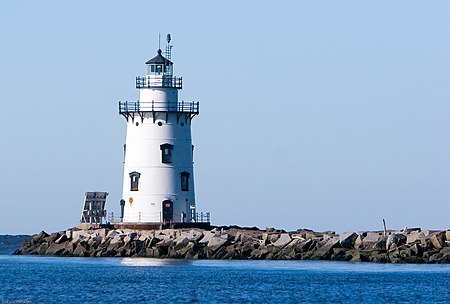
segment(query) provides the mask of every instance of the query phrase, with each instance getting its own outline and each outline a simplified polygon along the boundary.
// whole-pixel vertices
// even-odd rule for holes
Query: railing
[[[161,212],[149,213],[139,212],[134,213],[127,213],[126,220],[130,222],[151,222],[155,223],[158,222],[162,222],[162,216]],[[195,223],[210,223],[210,212],[203,212],[197,213],[196,211],[195,216]],[[108,222],[122,222],[122,219],[117,213],[111,212],[108,215]]]
[[[135,112],[171,112],[188,113],[199,114],[199,102],[187,102],[183,101],[179,102],[162,102],[154,101],[150,102],[128,101],[119,102],[119,114],[123,115],[124,114]]]
[[[134,213],[127,213],[126,216],[126,220],[130,222],[160,222],[161,220],[161,213],[159,212],[150,213],[140,212],[136,212]],[[108,214],[108,221],[111,222],[120,222],[123,220],[117,215],[112,212]]]
[[[196,213],[196,222],[199,223],[210,223],[210,212],[204,212],[206,213],[201,212],[200,213]]]
[[[167,88],[173,88],[182,89],[182,77],[168,76],[147,76],[145,77],[136,77],[136,87],[137,89],[148,88],[160,87]]]

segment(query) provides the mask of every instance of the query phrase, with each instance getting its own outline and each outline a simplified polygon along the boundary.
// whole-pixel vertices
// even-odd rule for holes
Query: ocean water
[[[176,260],[164,260],[144,258],[69,258],[57,257],[0,255],[0,280],[1,286],[0,303],[256,303],[450,303],[450,265],[403,265],[315,261],[222,261],[206,260],[198,261]]]

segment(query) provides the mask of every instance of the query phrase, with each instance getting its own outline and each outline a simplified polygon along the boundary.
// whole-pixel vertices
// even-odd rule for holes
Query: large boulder
[[[206,248],[214,252],[217,251],[217,250],[228,242],[228,235],[222,235],[220,236],[215,236],[210,239]]]
[[[188,238],[186,237],[181,236],[176,239],[175,238],[175,243],[174,250],[177,251],[187,246],[188,243],[190,243]]]
[[[49,246],[45,252],[46,255],[59,255],[63,252],[64,252],[66,248],[64,243],[59,244],[57,243],[53,243],[49,245]]]
[[[43,239],[45,241],[50,244],[54,242],[59,238],[60,238],[61,234],[58,232],[54,232],[56,233],[53,233]]]
[[[37,254],[42,255],[44,255],[46,252],[48,248],[48,243],[44,242],[45,243],[42,243],[39,247],[37,251]]]
[[[66,234],[63,234],[54,242],[58,244],[66,242],[68,239]]]
[[[72,238],[75,243],[78,240],[86,240],[90,238],[91,236],[91,235],[90,231],[82,230],[75,230],[77,231],[72,231]]]
[[[340,235],[340,243],[343,248],[353,248],[355,244],[356,239],[358,238],[358,234],[354,232],[346,232]]]
[[[197,243],[203,236],[203,232],[201,230],[193,229],[192,230],[184,231],[181,232],[180,237],[185,238],[186,238],[190,241],[188,242],[193,242]]]
[[[76,246],[75,250],[73,251],[73,255],[76,256],[82,257],[86,257],[90,255],[85,246],[86,246],[86,243],[84,242],[79,242]]]
[[[113,238],[121,234],[119,233],[121,232],[114,230],[112,230],[108,232],[106,236],[108,238]]]
[[[339,247],[340,245],[340,240],[337,236],[333,238],[329,239],[326,243],[318,248],[313,254],[310,258],[310,259],[317,260],[326,260],[330,259],[330,258],[333,253],[333,248]]]
[[[445,243],[446,237],[445,232],[438,232],[440,233],[436,233],[431,236],[430,240],[434,248],[438,249],[442,249],[447,244]]]
[[[215,231],[205,231],[203,234],[203,236],[199,241],[200,244],[208,244],[211,239],[217,235]]]
[[[43,239],[49,236],[50,235],[43,231],[41,231],[41,232],[35,235],[30,239],[30,243],[33,244],[41,243]]]
[[[386,250],[388,250],[393,245],[397,246],[397,247],[401,245],[406,244],[407,238],[406,236],[402,234],[395,233],[388,236],[386,244]]]
[[[279,236],[279,238],[272,244],[276,247],[283,247],[290,243],[292,239],[291,238],[288,233],[284,233]]]

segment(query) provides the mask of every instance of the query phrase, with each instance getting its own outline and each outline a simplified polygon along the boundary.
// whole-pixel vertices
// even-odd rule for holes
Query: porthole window
[[[189,191],[189,181],[190,173],[188,172],[181,172],[180,177],[181,175],[181,190],[184,191]]]
[[[138,191],[139,181],[139,179],[141,174],[138,172],[134,171],[130,173],[129,173],[131,184],[130,190],[133,191]]]
[[[160,121],[156,124],[158,124],[158,126],[162,126],[162,122]]]
[[[162,158],[161,159],[162,163],[172,163],[172,159],[173,145],[169,144],[162,144],[160,146]]]

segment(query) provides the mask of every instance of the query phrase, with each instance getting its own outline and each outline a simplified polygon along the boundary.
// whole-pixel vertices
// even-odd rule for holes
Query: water
[[[227,303],[378,303],[450,303],[450,265],[395,265],[318,261],[212,261],[163,260],[143,258],[73,258],[0,255],[0,276],[1,288],[0,301],[29,301],[33,303]]]

